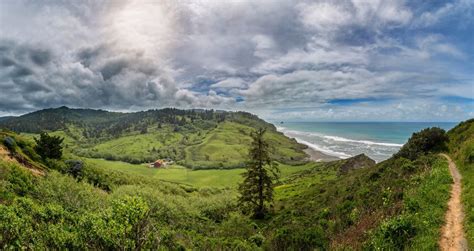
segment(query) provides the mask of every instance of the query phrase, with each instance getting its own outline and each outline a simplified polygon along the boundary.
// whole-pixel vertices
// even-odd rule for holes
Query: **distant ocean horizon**
[[[367,155],[378,162],[382,161],[389,158],[403,146],[413,133],[428,127],[439,127],[447,131],[455,126],[457,122],[284,122],[283,124],[274,122],[278,130],[289,137],[294,138],[299,142],[325,154],[337,157],[343,159],[363,153]]]

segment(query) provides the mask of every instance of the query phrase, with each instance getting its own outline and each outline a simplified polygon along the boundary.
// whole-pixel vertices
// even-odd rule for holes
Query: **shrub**
[[[444,130],[436,127],[426,128],[419,132],[413,134],[406,144],[405,144],[395,156],[398,157],[403,157],[411,160],[415,160],[418,156],[426,153],[437,152],[447,150],[447,143],[449,139]]]
[[[314,227],[308,228],[300,226],[292,226],[291,228],[288,226],[275,230],[275,234],[273,238],[268,245],[270,245],[269,249],[280,250],[310,250],[319,249],[323,250],[327,249],[328,244],[324,235],[324,230],[320,227]]]
[[[33,182],[33,178],[30,172],[27,171],[13,164],[9,164],[11,165],[5,166],[8,168],[6,172],[7,173],[6,178],[8,182],[9,190],[10,190],[21,196],[23,196],[32,191],[35,187]]]
[[[377,250],[403,250],[406,245],[410,242],[411,238],[415,236],[416,232],[415,224],[413,223],[413,219],[407,216],[402,215],[391,219],[387,220],[380,225],[370,243],[373,248]]]
[[[11,205],[9,206],[0,204],[0,247],[3,249],[26,249],[25,247],[31,240],[31,234],[34,233],[32,225],[32,219],[29,213],[31,213],[31,210],[25,210],[21,204],[30,204],[33,203],[30,199],[25,198],[21,198]],[[19,200],[23,200],[23,203],[20,201]]]
[[[4,142],[4,144],[9,150],[13,152],[15,151],[16,143],[14,139],[10,137],[5,137]]]
[[[249,239],[249,241],[255,244],[256,246],[261,247],[265,240],[265,238],[262,234],[258,233],[254,235],[252,235]]]
[[[67,160],[65,162],[68,167],[67,171],[66,172],[70,175],[77,179],[81,180],[82,178],[83,166],[84,166],[82,161],[78,160]]]
[[[95,241],[95,245],[101,249],[123,249],[138,250],[144,248],[145,245],[148,245],[150,231],[149,220],[149,208],[146,202],[138,197],[133,197],[127,196],[124,198],[112,201],[112,206],[106,210],[97,214],[91,214],[83,218],[81,225],[85,228],[88,238]]]

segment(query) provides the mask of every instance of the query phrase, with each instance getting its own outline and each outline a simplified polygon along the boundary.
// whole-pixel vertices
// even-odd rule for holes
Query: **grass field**
[[[126,136],[104,142],[97,145],[92,150],[99,152],[107,154],[115,154],[124,155],[126,154],[134,156],[141,156],[145,152],[149,152],[152,148],[159,149],[166,145],[175,144],[181,140],[183,136],[180,134],[165,131],[163,132],[156,132],[144,134]]]
[[[147,176],[162,180],[181,183],[198,187],[236,187],[238,183],[242,181],[241,174],[245,171],[242,168],[225,170],[214,169],[204,170],[192,170],[176,165],[161,169],[150,168],[145,165],[138,165],[117,161],[110,161],[99,159],[85,158],[84,160],[89,164],[102,168],[108,168],[127,173]],[[296,166],[281,164],[279,166],[281,173],[281,178],[283,179],[296,172],[309,169],[315,167],[318,163],[311,162],[304,165]]]
[[[243,165],[243,161],[247,158],[248,148],[251,141],[250,133],[253,129],[247,126],[231,122],[225,122],[220,124],[217,128],[208,133],[202,141],[202,143],[192,146],[186,148],[186,166],[197,166],[217,168],[222,167],[238,167]],[[277,132],[272,131],[268,131],[265,136],[271,146],[274,159],[288,163],[304,159],[306,156],[302,151],[301,146],[294,141]]]

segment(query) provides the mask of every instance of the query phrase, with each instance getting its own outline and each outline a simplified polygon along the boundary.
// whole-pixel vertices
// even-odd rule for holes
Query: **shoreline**
[[[283,128],[276,126],[277,131],[284,134],[286,136],[295,140],[300,144],[305,145],[307,148],[303,150],[308,156],[307,158],[311,161],[320,162],[326,162],[338,160],[344,159],[333,155],[330,155],[321,151],[316,149],[309,144],[308,144],[304,141],[298,138],[287,134],[281,130]]]
[[[321,152],[305,144],[307,147],[307,148],[303,150],[309,157],[308,158],[313,161],[318,162],[327,162],[336,160],[340,160],[342,159],[335,156],[332,156]],[[302,144],[304,143],[299,143]]]

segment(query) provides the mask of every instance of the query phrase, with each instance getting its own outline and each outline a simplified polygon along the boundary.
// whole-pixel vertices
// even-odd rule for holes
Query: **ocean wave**
[[[329,139],[334,141],[345,142],[358,143],[370,145],[390,146],[395,147],[400,147],[404,145],[402,144],[390,143],[376,142],[365,140],[357,140],[349,139],[341,137],[335,136],[323,136],[324,138]]]
[[[277,127],[277,130],[282,132],[284,133],[288,133],[291,137],[291,135],[312,136],[320,137],[325,139],[340,142],[355,143],[369,145],[387,146],[392,147],[402,147],[403,145],[404,144],[377,142],[366,140],[360,140],[350,139],[338,136],[326,135],[321,134],[319,133],[311,132],[307,132],[292,130],[289,129],[284,127]]]
[[[308,132],[293,130],[283,127],[276,127],[277,130],[281,132],[291,134],[305,136],[312,136],[321,137],[325,136],[325,135],[313,132]]]
[[[352,156],[345,153],[334,151],[320,146],[310,142],[297,138],[295,138],[297,141],[298,142],[306,145],[311,148],[312,148],[317,151],[321,152],[328,155],[337,157],[343,159],[351,157]]]

